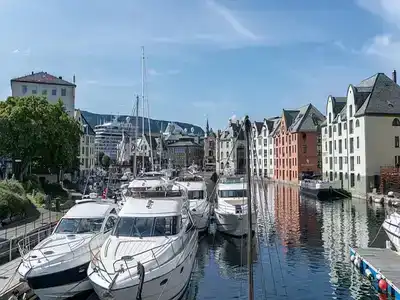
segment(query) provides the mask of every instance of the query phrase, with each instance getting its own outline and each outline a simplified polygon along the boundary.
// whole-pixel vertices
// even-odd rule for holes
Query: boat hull
[[[392,244],[396,249],[396,251],[400,251],[400,228],[397,224],[399,223],[393,223],[397,221],[398,218],[394,219],[390,218],[384,221],[383,225],[382,225],[389,239]]]
[[[192,216],[197,228],[199,232],[203,232],[207,230],[209,225],[210,213],[210,207],[208,203],[206,207],[202,212],[197,211],[195,212],[192,211]]]
[[[89,260],[88,262],[66,269],[43,275],[38,275],[27,273],[25,279],[28,285],[41,300],[54,299],[66,299],[82,293],[91,291],[92,287],[87,276],[87,269],[89,264]]]
[[[335,189],[315,189],[300,187],[300,192],[305,195],[314,198],[321,200],[332,200],[346,198],[347,196],[343,191],[339,191]]]
[[[192,249],[188,253],[182,263],[171,271],[153,279],[146,281],[146,275],[144,280],[141,297],[142,300],[165,300],[180,299],[184,293],[190,281],[191,275],[198,246],[197,241],[194,241]],[[100,300],[113,300],[136,299],[139,287],[139,284],[119,289],[111,289],[110,291],[92,281],[91,282],[93,287]]]
[[[247,214],[235,214],[223,212],[216,210],[215,211],[217,230],[221,232],[229,235],[238,237],[243,236],[248,234],[248,218]],[[255,212],[252,215],[252,232],[254,229],[256,218]]]

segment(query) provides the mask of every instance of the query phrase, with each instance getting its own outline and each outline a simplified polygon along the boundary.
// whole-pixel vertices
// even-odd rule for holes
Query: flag
[[[102,198],[105,199],[107,198],[108,188],[105,188],[102,195]]]

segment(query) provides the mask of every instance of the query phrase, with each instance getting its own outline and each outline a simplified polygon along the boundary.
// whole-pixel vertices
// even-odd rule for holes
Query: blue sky
[[[311,102],[324,112],[327,95],[344,96],[349,83],[354,84],[378,72],[390,74],[393,68],[400,67],[400,1],[396,0],[224,0],[113,0],[82,1],[78,0],[59,1],[49,0],[0,0],[0,75],[0,99],[10,94],[9,79],[40,70],[71,80],[76,73],[77,87],[76,107],[98,113],[126,114],[132,111],[134,95],[140,92],[140,46],[144,46],[147,59],[147,89],[151,117],[190,122],[203,126],[207,115],[213,128],[224,128],[231,115],[242,116],[247,113],[254,121],[280,114],[283,108],[295,108]]]

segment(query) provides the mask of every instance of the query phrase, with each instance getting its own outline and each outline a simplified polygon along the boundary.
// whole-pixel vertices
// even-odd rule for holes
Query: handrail
[[[164,265],[168,262],[179,253],[181,252],[190,236],[185,234],[185,239],[181,234],[177,238],[171,239],[166,243],[162,244],[132,255],[124,256],[117,260],[113,261],[113,272],[108,272],[103,263],[99,257],[97,257],[100,251],[95,254],[91,253],[95,256],[92,257],[92,262],[96,269],[103,272],[109,276],[110,281],[103,277],[108,283],[112,281],[111,275],[113,275],[126,271],[130,272],[130,270],[137,267],[137,263],[129,264],[128,263],[133,261],[136,258],[144,254],[151,254],[151,257],[145,261],[139,261],[144,265],[152,261],[156,261],[157,267]],[[161,263],[157,260],[156,251],[163,248],[168,248],[169,245],[172,250],[174,255],[169,259],[165,262]],[[173,245],[179,240],[181,242],[181,246],[179,248],[177,252],[175,250]],[[130,243],[134,243],[138,241],[120,241],[117,247],[123,242]],[[117,264],[121,264],[118,267]],[[125,266],[125,268],[122,267]]]

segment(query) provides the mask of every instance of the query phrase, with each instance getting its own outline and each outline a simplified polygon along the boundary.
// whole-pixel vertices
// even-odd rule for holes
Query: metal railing
[[[20,256],[19,249],[19,241],[25,239],[31,239],[30,246],[34,245],[40,242],[50,234],[60,218],[64,215],[64,212],[55,212],[49,211],[49,213],[41,214],[40,218],[33,219],[32,217],[33,222],[26,222],[25,224],[11,228],[3,229],[0,233],[0,265],[8,262]]]
[[[144,265],[155,260],[158,268],[168,262],[179,254],[180,255],[183,253],[183,249],[192,238],[197,238],[197,235],[192,235],[190,236],[185,233],[175,238],[172,236],[168,242],[134,254],[121,257],[121,258],[114,261],[112,265],[112,271],[108,271],[101,259],[100,254],[101,248],[93,249],[91,244],[92,242],[89,243],[89,248],[91,255],[91,261],[95,268],[106,282],[112,283],[116,275],[127,270],[131,278],[137,275],[137,261]],[[165,262],[160,262],[157,258],[157,252],[154,250],[162,250],[163,248],[172,249],[172,254]],[[115,249],[118,249],[119,245],[123,243],[131,243],[142,242],[140,241],[135,241],[130,240],[126,241],[120,241]],[[175,249],[173,245],[178,241],[180,241],[178,249]],[[193,225],[185,230],[187,231],[195,227]],[[108,279],[104,277],[105,273],[108,277]],[[139,258],[146,259],[145,262]],[[131,269],[135,270],[131,273]]]

